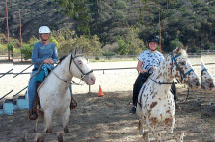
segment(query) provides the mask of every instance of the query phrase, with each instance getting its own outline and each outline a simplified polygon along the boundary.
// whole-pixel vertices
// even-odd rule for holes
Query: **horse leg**
[[[27,133],[25,133],[23,138],[23,142],[27,142]]]
[[[36,133],[35,137],[33,141],[36,142],[44,142],[44,134],[42,133]]]
[[[35,133],[37,133],[37,127],[38,119],[36,119],[35,124],[34,134]]]
[[[58,142],[63,142],[63,134],[62,133],[58,133],[57,132]]]
[[[164,123],[166,127],[167,133],[172,133],[173,135],[173,131],[175,123],[175,118],[171,119],[169,118],[170,119],[166,119],[164,122]],[[174,134],[173,138],[171,135],[170,137],[174,139],[178,142],[183,142],[183,139],[184,133],[177,133],[179,134]]]
[[[51,127],[52,115],[52,113],[53,115],[52,110],[45,110],[44,113],[44,121],[45,127],[44,132],[47,133],[52,133]]]
[[[62,112],[62,121],[64,129],[65,134],[66,133],[69,133],[68,123],[69,121],[70,110],[68,107],[63,114]]]
[[[183,142],[184,133],[182,132],[183,133],[175,134],[174,133],[174,137],[176,141],[177,142]]]

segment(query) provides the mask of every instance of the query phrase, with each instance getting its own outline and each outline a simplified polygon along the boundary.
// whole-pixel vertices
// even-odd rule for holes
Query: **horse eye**
[[[80,65],[84,64],[82,62],[78,62],[79,66]]]
[[[185,65],[185,62],[180,62],[181,65]]]

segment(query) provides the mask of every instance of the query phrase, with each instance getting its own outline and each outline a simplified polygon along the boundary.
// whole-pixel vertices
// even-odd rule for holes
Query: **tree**
[[[129,44],[125,43],[125,41],[121,39],[119,39],[118,41],[117,39],[118,45],[117,52],[121,55],[128,55],[129,51]]]

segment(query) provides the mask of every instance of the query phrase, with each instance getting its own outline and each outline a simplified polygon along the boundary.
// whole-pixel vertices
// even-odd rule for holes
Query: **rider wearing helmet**
[[[158,66],[160,66],[161,61],[165,58],[164,57],[163,54],[156,50],[159,42],[159,38],[158,36],[153,34],[154,35],[149,35],[146,41],[147,41],[148,50],[143,51],[139,56],[138,59],[137,69],[140,73],[138,77],[135,82],[134,86],[133,87],[133,106],[129,113],[133,113],[134,114],[136,113],[136,109],[138,98],[139,92],[141,88],[144,83],[153,72],[154,71],[155,71]]]
[[[54,63],[57,63],[58,59],[58,55],[56,47],[54,43],[50,42],[49,41],[49,37],[51,32],[49,28],[46,26],[41,26],[39,29],[40,39],[42,40],[34,44],[34,47],[32,51],[32,64],[34,64],[34,67],[32,71],[31,76],[28,87],[29,108],[29,119],[31,120],[35,120],[38,118],[37,109],[37,102],[34,102],[35,99],[37,99],[37,87],[39,86],[38,81],[38,76],[41,75],[42,70],[43,69],[39,66],[43,63],[54,67]],[[75,108],[71,105],[75,104],[73,98],[72,98],[70,106],[70,108]],[[71,87],[70,85],[70,91],[72,97]]]

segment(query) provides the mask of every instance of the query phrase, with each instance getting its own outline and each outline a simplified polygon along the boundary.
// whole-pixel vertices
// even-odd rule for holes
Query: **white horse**
[[[78,51],[75,50],[70,54],[60,61],[60,62],[51,72],[48,77],[47,76],[38,90],[38,96],[39,94],[41,108],[44,112],[44,121],[45,127],[44,132],[48,133],[52,132],[51,127],[52,118],[54,114],[60,114],[62,118],[62,121],[65,133],[69,133],[68,122],[69,122],[70,110],[70,105],[71,97],[69,89],[69,86],[71,82],[73,77],[79,78],[80,79],[86,82],[86,84],[91,85],[95,84],[96,79],[92,71],[88,66],[87,64],[87,60],[82,56],[82,50]],[[35,130],[37,131],[37,120]]]
[[[206,67],[204,63],[203,62],[202,60],[201,63],[201,88],[207,91],[209,91],[213,89],[215,85],[213,81],[213,79],[212,75]]]
[[[166,129],[167,133],[173,133],[175,122],[175,108],[174,97],[170,90],[172,82],[173,82],[174,78],[181,81],[183,83],[188,84],[192,88],[200,88],[200,80],[198,76],[195,71],[194,71],[190,62],[188,59],[188,56],[186,52],[187,48],[184,50],[181,45],[180,47],[176,48],[173,52],[166,56],[164,60],[162,61],[160,66],[157,69],[148,79],[143,85],[140,91],[138,98],[137,113],[139,117],[139,124],[138,129],[143,133],[143,137],[146,141],[148,138],[148,133],[143,131],[143,122],[147,122],[146,123],[151,133],[155,134],[155,130],[156,126],[159,122],[164,122]],[[183,141],[183,132],[179,137],[179,141]],[[161,140],[161,135],[159,132],[157,137]]]

